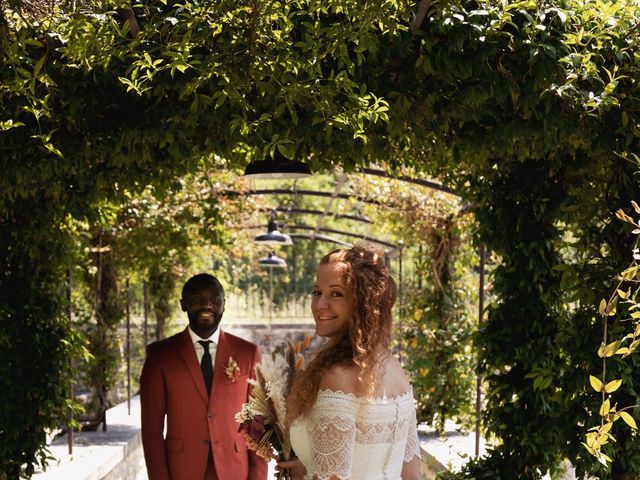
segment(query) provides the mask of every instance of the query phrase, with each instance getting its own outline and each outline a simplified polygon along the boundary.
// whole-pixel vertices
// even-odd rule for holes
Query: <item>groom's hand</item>
[[[286,461],[281,461],[277,462],[276,471],[279,474],[283,470],[287,469],[290,480],[303,480],[307,472],[305,466],[298,458],[294,458]]]

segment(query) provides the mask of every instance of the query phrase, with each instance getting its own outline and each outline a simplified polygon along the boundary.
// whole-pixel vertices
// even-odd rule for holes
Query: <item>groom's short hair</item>
[[[181,295],[183,299],[187,296],[200,291],[210,289],[217,293],[221,293],[224,298],[224,288],[215,276],[206,273],[202,273],[194,276],[187,280],[182,289]]]

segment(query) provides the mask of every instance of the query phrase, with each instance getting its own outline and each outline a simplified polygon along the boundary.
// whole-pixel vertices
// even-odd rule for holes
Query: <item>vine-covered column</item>
[[[564,413],[551,385],[563,362],[556,342],[560,288],[560,277],[554,268],[560,262],[554,243],[559,234],[554,222],[563,197],[562,186],[543,160],[530,160],[515,163],[483,181],[478,182],[476,214],[481,238],[499,259],[499,265],[493,273],[493,292],[497,300],[490,306],[484,323],[477,334],[476,342],[480,358],[480,372],[486,380],[486,401],[484,420],[487,431],[501,439],[503,443],[494,449],[480,464],[469,464],[469,470],[483,471],[483,478],[538,478],[557,463],[561,443],[566,443],[559,419]]]
[[[468,266],[470,249],[463,241],[464,220],[457,216],[450,214],[437,220],[431,228],[420,233],[425,242],[425,258],[417,260],[419,276],[425,275],[424,289],[419,281],[408,291],[402,331],[401,347],[405,357],[405,365],[412,378],[412,384],[418,407],[418,421],[427,422],[443,432],[446,421],[452,419],[464,427],[471,424],[470,408],[474,382],[473,369],[473,357],[469,353],[474,322],[467,307],[469,300],[469,290],[465,282],[467,273],[460,265]]]
[[[112,237],[100,230],[95,235],[92,241],[93,246],[91,258],[96,274],[90,283],[89,296],[89,302],[93,304],[94,321],[88,327],[89,349],[93,356],[88,372],[89,380],[95,396],[92,403],[92,408],[96,415],[97,423],[102,422],[102,428],[106,431],[106,412],[109,407],[108,395],[116,380],[120,353],[118,344],[117,329],[124,317],[124,308],[119,285],[119,280]]]
[[[151,302],[156,321],[155,336],[154,341],[165,337],[165,331],[171,312],[171,301],[174,294],[176,283],[176,275],[172,271],[171,265],[161,265],[156,263],[150,266],[149,271],[149,282]]]
[[[0,478],[17,479],[23,464],[27,477],[32,474],[36,464],[43,464],[45,455],[42,449],[47,431],[65,423],[69,387],[71,358],[74,341],[63,303],[66,288],[65,261],[67,257],[68,237],[60,228],[56,213],[38,196],[26,201],[16,201],[14,209],[0,220],[0,406]]]

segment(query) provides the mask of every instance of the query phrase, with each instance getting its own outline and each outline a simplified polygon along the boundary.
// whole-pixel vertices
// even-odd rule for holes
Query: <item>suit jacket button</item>
[[[210,418],[214,417],[213,416],[213,415],[210,411],[208,414],[207,412],[207,417]]]

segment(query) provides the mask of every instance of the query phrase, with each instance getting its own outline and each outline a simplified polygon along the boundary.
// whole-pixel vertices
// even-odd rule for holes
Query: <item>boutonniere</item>
[[[241,372],[235,359],[234,359],[230,355],[227,366],[224,371],[228,379],[229,379],[233,382],[235,382],[237,378],[241,376]]]

